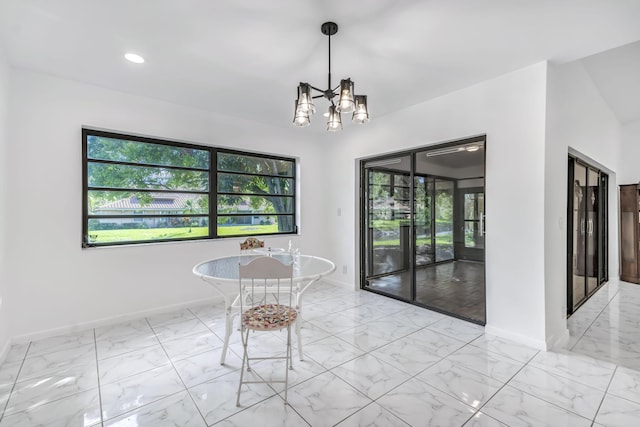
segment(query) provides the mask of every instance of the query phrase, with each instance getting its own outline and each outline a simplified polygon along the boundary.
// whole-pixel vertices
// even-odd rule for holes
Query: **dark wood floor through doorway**
[[[458,260],[419,268],[416,271],[416,303],[485,325],[486,320],[484,269],[484,262],[479,262]],[[370,280],[368,288],[409,300],[411,283],[408,271]]]

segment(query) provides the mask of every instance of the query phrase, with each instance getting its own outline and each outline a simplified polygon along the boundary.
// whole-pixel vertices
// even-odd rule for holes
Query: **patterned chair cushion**
[[[262,241],[256,238],[247,238],[244,242],[240,243],[240,246],[241,250],[245,250],[261,248],[264,247],[264,241]]]
[[[257,330],[276,330],[284,328],[296,320],[297,316],[297,311],[289,306],[274,304],[265,304],[249,309],[243,313],[242,321],[244,325],[250,329]]]

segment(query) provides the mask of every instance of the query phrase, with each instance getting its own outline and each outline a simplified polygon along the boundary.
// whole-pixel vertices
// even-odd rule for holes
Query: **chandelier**
[[[306,83],[300,83],[297,90],[298,97],[295,101],[295,111],[293,123],[300,128],[310,125],[310,116],[316,112],[313,99],[325,97],[330,103],[327,115],[328,119],[327,126],[327,131],[337,131],[342,130],[342,124],[341,113],[353,113],[352,121],[359,124],[363,124],[369,121],[369,116],[367,106],[367,95],[354,95],[354,82],[349,78],[341,80],[340,84],[332,89],[331,76],[331,36],[336,34],[339,26],[333,22],[326,22],[321,25],[321,32],[328,37],[328,85],[326,91]],[[313,96],[312,91],[320,94]],[[338,97],[337,103],[333,102]]]

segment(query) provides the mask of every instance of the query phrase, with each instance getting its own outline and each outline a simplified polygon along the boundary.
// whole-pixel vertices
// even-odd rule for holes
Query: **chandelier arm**
[[[312,99],[316,99],[325,97],[325,95],[315,95],[317,96],[312,96]]]
[[[309,87],[314,90],[318,92],[320,92],[324,93],[326,91],[324,90],[323,90],[309,84]]]

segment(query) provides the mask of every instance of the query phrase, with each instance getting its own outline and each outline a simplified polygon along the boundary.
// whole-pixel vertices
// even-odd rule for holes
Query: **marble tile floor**
[[[196,306],[170,313],[13,346],[5,362],[0,367],[0,426],[154,426],[488,426],[636,426],[640,417],[640,339],[640,286],[618,282],[607,284],[568,321],[571,332],[570,351],[542,352],[485,334],[482,327],[367,292],[352,292],[320,281],[305,298],[304,361],[294,360],[294,369],[290,373],[289,404],[283,405],[283,385],[252,384],[243,389],[240,408],[234,405],[241,361],[238,333],[234,334],[226,365],[219,365],[224,319],[221,305]],[[268,355],[285,351],[285,333],[266,332],[251,338]],[[255,363],[251,374],[264,378],[280,377],[284,367],[281,361]]]

